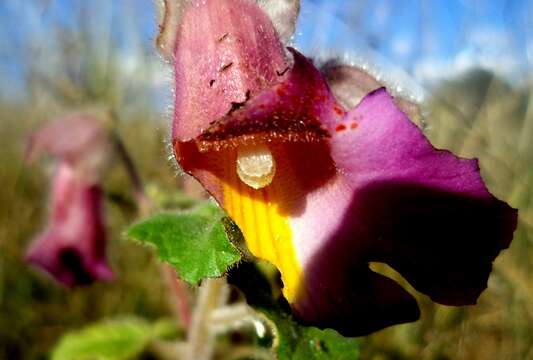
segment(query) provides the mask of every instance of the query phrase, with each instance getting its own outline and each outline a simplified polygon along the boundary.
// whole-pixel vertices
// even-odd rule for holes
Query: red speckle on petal
[[[358,127],[358,123],[356,122],[352,122],[350,126],[351,129],[353,130],[357,128]]]
[[[337,131],[335,132],[340,132],[346,130],[346,126],[344,124],[341,124],[337,125],[337,126],[335,130]]]
[[[334,110],[339,116],[342,116],[344,113],[342,109],[340,107],[336,106],[335,105]]]

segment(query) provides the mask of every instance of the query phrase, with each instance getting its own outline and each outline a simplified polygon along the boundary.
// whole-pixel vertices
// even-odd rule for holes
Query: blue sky
[[[403,68],[422,81],[438,80],[439,76],[451,76],[474,66],[490,68],[514,79],[522,77],[523,73],[531,71],[533,62],[533,1],[523,0],[390,0],[356,1],[343,0],[325,1],[304,1],[300,27],[300,43],[309,51],[331,49],[337,52],[354,51],[376,53],[387,61]]]
[[[309,54],[348,54],[354,59],[363,58],[368,62],[386,63],[385,69],[393,68],[404,70],[423,84],[453,76],[474,66],[480,66],[492,69],[514,81],[525,78],[524,74],[531,74],[533,59],[533,2],[526,0],[337,0],[303,0],[302,11],[295,40],[297,47]],[[1,0],[0,5],[0,77],[3,84],[0,88],[4,96],[20,96],[24,91],[23,77],[26,63],[32,59],[28,48],[37,49],[40,53],[53,52],[54,47],[51,30],[58,26],[75,28],[78,17],[74,16],[83,7],[83,19],[95,33],[96,38],[113,37],[120,46],[119,50],[133,57],[140,51],[151,52],[156,25],[155,12],[151,0]]]

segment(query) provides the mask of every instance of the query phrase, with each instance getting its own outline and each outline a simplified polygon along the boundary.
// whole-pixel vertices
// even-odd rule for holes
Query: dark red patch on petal
[[[337,125],[335,129],[337,131],[335,132],[340,132],[346,130],[346,126],[345,125],[341,123],[342,124]]]
[[[294,66],[288,73],[285,81],[254,96],[237,107],[233,107],[230,113],[220,119],[196,138],[189,141],[195,143],[201,152],[218,151],[228,148],[234,148],[240,145],[253,143],[278,141],[285,142],[320,142],[330,136],[329,131],[336,113],[330,109],[339,109],[341,114],[345,114],[332,97],[326,84],[320,74],[309,61],[295,50],[291,49],[294,55]]]

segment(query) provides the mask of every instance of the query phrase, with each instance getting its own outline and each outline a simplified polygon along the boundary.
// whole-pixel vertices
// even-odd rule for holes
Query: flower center
[[[247,185],[255,189],[259,189],[268,186],[273,180],[276,170],[276,163],[272,154],[268,147],[264,144],[259,144],[257,145],[248,145],[239,147],[237,154],[237,162],[236,167],[239,178]]]

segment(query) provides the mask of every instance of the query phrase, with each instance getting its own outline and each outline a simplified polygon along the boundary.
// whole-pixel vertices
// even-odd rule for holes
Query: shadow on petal
[[[350,206],[339,229],[314,256],[304,270],[305,283],[294,306],[296,311],[303,320],[319,326],[332,327],[349,336],[364,335],[388,326],[416,320],[419,314],[413,298],[395,282],[369,270],[368,262],[384,262],[396,270],[419,291],[431,297],[434,301],[448,305],[461,305],[474,304],[482,291],[486,288],[493,261],[501,250],[508,247],[516,224],[516,211],[492,196],[476,197],[399,181],[383,181],[368,184],[355,192]]]

